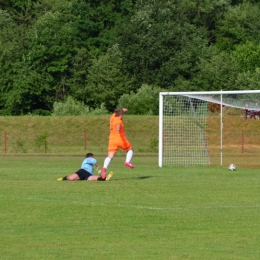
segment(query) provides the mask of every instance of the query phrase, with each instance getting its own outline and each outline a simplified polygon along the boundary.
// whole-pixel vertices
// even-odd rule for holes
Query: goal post
[[[260,105],[260,90],[247,90],[243,91],[229,91],[173,92],[159,92],[159,167],[166,166],[186,166],[207,165],[211,164],[210,154],[208,148],[208,135],[207,131],[209,115],[209,111],[215,104],[219,109],[215,114],[219,115],[219,140],[218,144],[219,150],[219,164],[222,165],[223,151],[223,107],[230,108],[240,109],[242,116],[246,108],[249,111],[259,111],[258,102]]]

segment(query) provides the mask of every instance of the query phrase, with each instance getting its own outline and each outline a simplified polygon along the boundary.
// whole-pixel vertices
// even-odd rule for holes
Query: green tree
[[[235,81],[238,74],[239,70],[237,63],[227,53],[218,51],[215,47],[211,47],[206,49],[206,54],[200,60],[198,64],[199,72],[193,75],[192,84],[197,87],[197,90],[204,90],[208,91],[221,90],[234,90]]]
[[[66,81],[69,73],[70,61],[73,51],[71,44],[71,39],[69,21],[69,16],[64,15],[70,6],[67,0],[59,1],[59,6],[55,5],[52,7],[54,11],[41,12],[42,16],[39,14],[33,25],[26,22],[16,23],[13,15],[9,14],[12,19],[5,25],[5,29],[0,31],[0,39],[3,39],[1,46],[2,50],[0,59],[2,76],[0,82],[2,104],[2,113],[15,115],[20,114],[25,114],[37,109],[46,109],[51,110],[53,102],[58,98],[62,97],[67,94]],[[43,0],[42,5],[49,8],[48,3],[55,2],[50,0]],[[32,1],[28,1],[28,5],[38,8],[37,2],[32,5]],[[12,5],[14,10],[20,10],[16,5]],[[59,7],[64,13],[58,12]],[[19,1],[20,5],[25,1]]]
[[[181,5],[184,11],[190,22],[190,23],[194,24],[197,28],[203,27],[206,28],[208,41],[209,42],[211,43],[215,41],[214,32],[217,20],[221,20],[230,5],[231,0],[182,0],[184,1],[180,1],[180,6]]]
[[[23,52],[27,45],[26,34],[26,27],[23,25],[17,25],[10,14],[6,11],[0,9],[0,76],[0,104],[1,114],[5,114],[10,115],[14,113],[19,114],[20,112],[22,101],[20,94],[23,91],[19,83],[18,85],[21,66],[20,60]]]
[[[135,13],[127,24],[123,24],[120,32],[118,41],[124,60],[126,70],[134,77],[136,91],[142,84],[157,85],[164,88],[168,88],[173,85],[174,80],[181,75],[188,80],[191,76],[191,71],[196,64],[201,52],[202,47],[207,45],[205,28],[198,29],[195,25],[190,24],[183,10],[178,1],[169,2],[167,1],[148,1],[137,6]]]
[[[118,107],[126,107],[129,109],[128,113],[130,114],[149,115],[158,115],[159,109],[159,92],[164,90],[158,87],[155,87],[144,84],[138,89],[137,93],[123,94],[120,98],[118,103]]]
[[[106,53],[108,47],[113,45],[116,34],[115,27],[132,12],[132,0],[89,1],[81,0],[43,0],[39,1],[27,0],[11,1],[0,2],[0,7],[7,11],[0,13],[0,23],[4,28],[0,33],[0,61],[1,69],[0,73],[1,109],[3,114],[27,114],[39,109],[52,110],[52,106],[55,101],[64,101],[69,94],[81,101],[86,101],[96,107],[101,105],[102,101],[96,99],[94,104],[86,93],[85,88],[88,84],[88,79],[92,79],[91,83],[98,83],[98,77],[95,81],[91,75],[96,61],[102,60]],[[117,98],[118,94],[107,93],[107,98]],[[119,79],[113,79],[114,83],[123,79],[115,70],[113,74],[119,76]],[[108,107],[111,102],[115,104],[116,100],[106,100]],[[109,87],[102,90],[110,92]],[[91,66],[90,77],[88,71]]]
[[[74,56],[72,57],[70,73],[71,73],[71,77],[68,80],[68,82],[70,90],[70,95],[74,97],[76,100],[83,101],[85,102],[86,98],[85,93],[85,87],[87,84],[88,71],[91,66],[93,61],[92,59],[93,59],[91,55],[87,49],[83,47],[81,48],[77,48],[76,46]]]
[[[235,88],[238,89],[244,90],[246,89],[255,90],[259,90],[260,88],[260,68],[256,68],[255,71],[249,71],[238,74],[235,84]]]
[[[248,71],[254,72],[256,68],[260,68],[260,44],[253,42],[248,41],[244,44],[238,45],[235,48],[235,50],[231,52],[232,57],[237,61],[240,67],[241,71],[245,72]]]
[[[122,94],[131,92],[131,81],[127,73],[126,75],[122,69],[122,56],[117,44],[116,44],[108,49],[107,53],[94,60],[92,65],[89,70],[88,79],[88,85],[85,86],[84,93],[84,100],[86,104],[92,108],[97,108],[102,102],[109,111],[113,111],[117,104],[119,98]]]
[[[43,16],[39,17],[35,23],[27,33],[28,41],[28,48],[23,52],[22,57],[20,78],[18,80],[22,90],[22,96],[23,104],[29,104],[23,107],[25,114],[39,108],[44,109],[51,110],[55,100],[63,99],[69,93],[67,81],[70,75],[69,70],[73,53],[73,45],[71,45],[71,29],[68,18],[62,13],[57,11],[53,12],[48,10]]]
[[[247,2],[243,2],[243,3],[236,6],[231,6],[225,14],[224,18],[217,21],[216,29],[215,33],[216,37],[216,43],[218,48],[229,51],[234,50],[237,45],[244,44],[248,41],[255,42],[259,42],[260,40],[259,30],[260,26],[260,20],[259,18],[260,8],[258,4],[252,4]]]
[[[115,39],[117,32],[118,25],[119,25],[124,21],[132,14],[133,10],[134,0],[102,0],[94,1],[76,0],[72,2],[72,15],[77,18],[71,23],[73,30],[73,36],[77,42],[77,47],[81,48],[83,47],[88,49],[93,57],[97,57],[99,55],[106,54],[107,48],[111,46],[116,43]]]
[[[205,47],[199,60],[197,64],[193,70],[191,79],[187,79],[181,76],[180,76],[175,80],[174,85],[169,89],[172,91],[197,91],[232,90],[236,90],[235,83],[236,79],[239,72],[239,67],[235,61],[231,58],[229,54],[219,51],[216,47],[212,46],[210,47]]]
[[[0,9],[5,10],[9,13],[17,24],[29,24],[33,22],[35,17],[35,14],[33,6],[37,0],[18,0],[20,1],[14,0],[10,0],[6,1],[2,0],[1,2],[0,0]]]

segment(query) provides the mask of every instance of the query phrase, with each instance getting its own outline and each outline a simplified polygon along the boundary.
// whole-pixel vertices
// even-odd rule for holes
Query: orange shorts
[[[125,151],[130,150],[132,147],[131,143],[126,139],[123,139],[119,138],[121,139],[110,138],[109,141],[108,148],[108,152],[117,152],[119,148],[123,149]]]

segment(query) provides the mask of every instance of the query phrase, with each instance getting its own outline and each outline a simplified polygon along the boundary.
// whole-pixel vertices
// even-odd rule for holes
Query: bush
[[[118,103],[118,107],[125,107],[129,109],[129,114],[144,115],[158,115],[159,111],[159,92],[163,90],[162,89],[144,84],[141,87],[137,92],[138,93],[125,94],[121,96]]]
[[[35,109],[37,110],[33,110],[33,112],[31,114],[31,115],[35,115],[38,116],[36,115],[41,116],[50,116],[51,114],[51,112],[43,109]]]
[[[107,109],[106,110],[105,105],[103,102],[100,106],[100,107],[90,111],[89,114],[94,115],[102,115],[107,114],[109,113]]]
[[[49,136],[49,133],[45,132],[45,133],[38,134],[36,137],[35,142],[36,147],[40,150],[44,149],[45,153],[47,152],[48,148],[48,140],[47,140]]]
[[[96,108],[95,110],[92,110],[82,102],[79,102],[75,100],[70,96],[68,96],[66,101],[64,102],[55,102],[53,106],[53,111],[52,115],[55,116],[75,116],[94,115],[99,115],[108,113],[108,112],[105,107],[104,104],[101,104],[100,108]]]

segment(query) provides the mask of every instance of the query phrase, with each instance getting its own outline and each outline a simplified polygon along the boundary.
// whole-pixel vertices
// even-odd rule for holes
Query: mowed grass
[[[259,196],[260,180],[259,169],[238,168],[236,172],[231,172],[225,167],[198,167],[158,168],[157,157],[139,157],[136,153],[133,161],[135,169],[123,167],[124,157],[118,156],[111,162],[109,169],[114,171],[115,175],[109,182],[67,181],[57,182],[57,178],[74,172],[80,167],[83,157],[38,157],[28,156],[0,157],[0,259],[88,259],[95,260],[170,259],[226,260],[231,259],[260,259],[260,200]],[[102,166],[104,157],[97,157]]]

